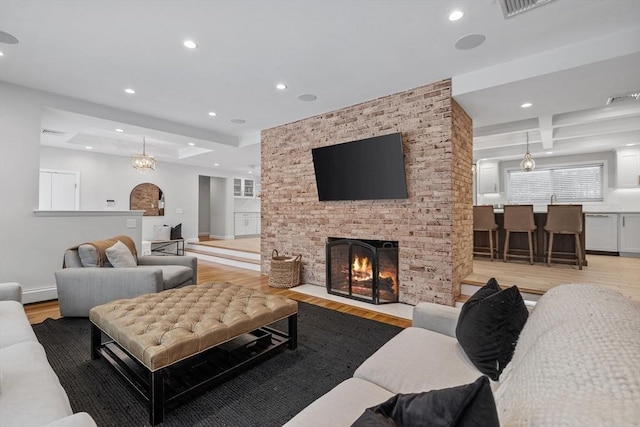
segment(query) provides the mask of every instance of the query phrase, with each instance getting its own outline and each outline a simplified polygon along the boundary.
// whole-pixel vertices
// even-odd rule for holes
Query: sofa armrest
[[[413,312],[412,326],[419,327],[443,334],[452,337],[456,337],[455,332],[460,312],[460,308],[424,302],[415,306]]]
[[[112,268],[86,267],[84,268],[69,268],[60,270],[55,273],[61,315],[67,317],[87,317],[91,308],[114,300],[132,298],[143,294],[159,292],[163,290],[163,274],[161,269],[131,268]]]
[[[97,425],[93,419],[88,413],[84,412],[80,412],[57,420],[47,424],[43,427],[97,427]]]
[[[197,258],[193,256],[186,256],[169,255],[167,256],[138,256],[138,265],[142,266],[167,265],[180,265],[190,267],[193,271],[192,284],[197,284]]]
[[[16,282],[6,282],[4,283],[0,283],[0,300],[11,300],[16,301],[22,303],[22,289],[20,284]]]

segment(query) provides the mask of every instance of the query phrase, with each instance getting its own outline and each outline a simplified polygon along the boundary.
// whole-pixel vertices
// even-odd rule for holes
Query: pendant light
[[[535,162],[532,157],[529,151],[529,136],[527,131],[526,136],[526,153],[520,165],[521,170],[527,172],[533,171],[535,168]]]
[[[141,173],[146,173],[154,170],[156,165],[156,161],[154,157],[146,154],[146,140],[143,136],[143,149],[142,154],[132,155],[131,160],[132,165],[134,169]]]

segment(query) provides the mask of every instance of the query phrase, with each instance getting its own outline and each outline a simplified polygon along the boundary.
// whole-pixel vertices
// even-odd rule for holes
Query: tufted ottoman
[[[211,282],[115,301],[92,308],[89,313],[92,329],[91,355],[93,360],[101,355],[122,373],[150,403],[150,421],[152,425],[162,422],[165,405],[193,390],[199,389],[228,377],[285,345],[294,350],[297,344],[297,303],[285,297],[267,294],[230,283]],[[288,335],[266,325],[288,318]],[[102,343],[102,333],[110,339]]]

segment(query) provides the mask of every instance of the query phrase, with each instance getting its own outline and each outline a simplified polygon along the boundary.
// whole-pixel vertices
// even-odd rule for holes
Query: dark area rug
[[[166,413],[163,426],[281,426],[310,403],[342,381],[350,377],[358,366],[388,340],[400,332],[400,328],[299,302],[298,329],[298,348],[292,351],[286,348],[264,361],[224,383],[209,389],[181,406]],[[90,324],[88,319],[63,318],[58,320],[49,320],[34,326],[34,330],[69,397],[74,412],[85,411],[92,415],[99,426],[148,426],[148,405],[104,359],[90,360]],[[279,329],[286,331],[286,321],[277,323]]]

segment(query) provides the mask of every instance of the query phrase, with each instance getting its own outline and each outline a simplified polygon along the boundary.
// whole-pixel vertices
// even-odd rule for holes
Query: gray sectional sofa
[[[36,426],[59,427],[95,427],[96,425],[90,415],[84,412],[73,414],[68,398],[55,373],[49,364],[43,347],[38,342],[25,313],[21,301],[21,286],[16,283],[0,283],[0,426],[7,427],[17,426],[21,427]]]
[[[114,268],[110,266],[100,267],[84,267],[77,249],[68,249],[64,255],[65,268],[54,273],[56,281],[61,315],[65,317],[88,317],[89,310],[94,307],[118,299],[132,298],[143,294],[159,292],[165,290],[197,283],[197,258],[192,256],[137,256],[137,266],[124,268]]]
[[[593,285],[571,285],[557,286],[541,297],[520,334],[513,357],[497,381],[491,383],[501,426],[640,426],[640,306],[618,293]],[[287,423],[286,427],[331,427],[349,426],[368,408],[379,404],[399,393],[415,393],[452,387],[470,383],[482,375],[469,360],[454,337],[460,309],[422,302],[414,308],[412,327],[403,330],[358,367],[353,376],[319,398]]]

